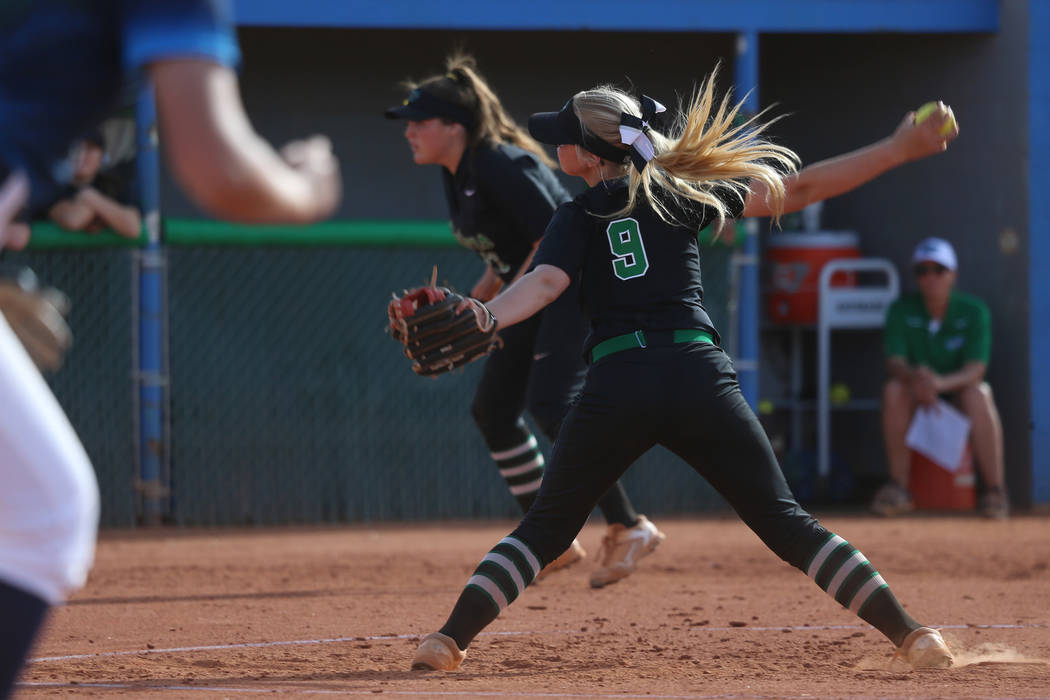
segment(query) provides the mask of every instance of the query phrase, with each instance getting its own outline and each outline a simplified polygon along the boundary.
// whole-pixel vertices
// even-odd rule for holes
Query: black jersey
[[[535,242],[541,238],[556,208],[571,198],[553,172],[532,153],[511,145],[483,142],[475,148],[465,150],[455,175],[444,169],[445,190],[454,235],[462,245],[475,251],[506,283],[512,279],[526,260]]]
[[[714,212],[699,204],[677,214],[682,225],[670,224],[662,220],[642,195],[630,215],[609,219],[602,216],[619,210],[626,204],[628,193],[626,180],[604,182],[591,188],[557,210],[534,259],[534,265],[549,264],[562,269],[574,280],[579,274],[583,308],[591,323],[591,332],[586,344],[587,350],[603,340],[638,330],[657,331],[700,329],[717,335],[703,302],[698,232],[715,218]],[[725,198],[729,216],[735,218],[741,214],[744,204],[738,196],[730,195]]]

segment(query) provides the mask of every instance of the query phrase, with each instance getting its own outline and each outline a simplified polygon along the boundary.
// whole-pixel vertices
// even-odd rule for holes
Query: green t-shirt
[[[932,322],[919,293],[903,296],[893,303],[888,311],[884,331],[884,353],[886,357],[900,357],[913,367],[925,365],[940,375],[958,371],[966,362],[979,361],[987,364],[990,357],[991,336],[990,313],[986,304],[975,296],[953,291],[944,317],[938,325]]]

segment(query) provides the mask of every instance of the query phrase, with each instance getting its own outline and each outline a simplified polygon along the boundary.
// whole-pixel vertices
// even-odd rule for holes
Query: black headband
[[[590,152],[606,160],[617,163],[626,163],[630,155],[628,150],[613,145],[597,136],[583,125],[575,113],[571,98],[559,112],[536,113],[530,116],[528,125],[531,135],[542,143],[556,146],[569,144],[581,146]]]
[[[460,124],[470,130],[476,126],[476,118],[469,110],[461,106],[437,97],[417,87],[408,96],[400,106],[387,109],[383,115],[389,119],[406,119],[414,121],[420,121],[438,117],[447,119]]]

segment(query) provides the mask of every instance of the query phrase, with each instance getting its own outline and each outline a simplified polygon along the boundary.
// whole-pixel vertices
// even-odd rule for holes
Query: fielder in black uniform
[[[454,235],[463,246],[476,251],[486,264],[484,274],[472,290],[472,297],[485,301],[525,272],[556,208],[571,199],[551,169],[554,164],[539,145],[508,117],[496,96],[477,72],[471,58],[458,55],[450,57],[445,75],[432,77],[415,86],[402,105],[385,111],[388,118],[408,120],[405,133],[417,164],[440,164]],[[527,408],[542,432],[553,441],[573,398],[580,393],[586,370],[581,351],[587,328],[575,294],[567,294],[540,313],[500,333],[504,346],[488,358],[473,400],[472,413],[500,473],[525,513],[540,490],[545,461],[537,441],[522,417]],[[631,574],[640,558],[651,552],[665,538],[645,516],[636,514],[621,485],[616,480],[597,502],[609,525],[590,585],[599,588]],[[577,562],[585,552],[574,538],[565,553],[547,568],[548,572]]]
[[[806,573],[833,598],[884,633],[914,667],[949,666],[954,660],[938,631],[920,625],[905,612],[873,565],[847,541],[825,529],[796,502],[781,472],[766,435],[739,390],[734,369],[703,306],[697,230],[727,217],[778,215],[849,190],[899,164],[943,150],[958,130],[939,135],[951,112],[944,107],[936,124],[915,124],[911,113],[891,136],[871,146],[796,172],[797,156],[789,149],[761,140],[762,124],[733,127],[734,108],[726,99],[716,106],[710,78],[690,107],[677,138],[666,138],[647,125],[662,106],[645,96],[640,103],[617,89],[599,88],[576,94],[560,112],[532,115],[529,131],[541,142],[557,145],[562,170],[584,178],[592,188],[557,210],[535,257],[535,268],[487,306],[472,300],[480,327],[520,323],[560,297],[577,277],[591,328],[585,349],[591,363],[582,396],[566,417],[537,499],[515,531],[499,542],[479,564],[442,629],[424,638],[413,661],[413,669],[457,669],[471,640],[521,594],[542,566],[559,555],[580,529],[594,501],[642,454],[658,443],[679,455],[721,493],[746,523],[777,555]]]

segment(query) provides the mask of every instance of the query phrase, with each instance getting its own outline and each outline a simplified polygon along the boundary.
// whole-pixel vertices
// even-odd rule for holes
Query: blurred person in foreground
[[[876,494],[871,505],[872,512],[893,517],[915,509],[908,488],[910,472],[910,450],[905,439],[915,411],[922,406],[935,406],[941,397],[953,403],[971,420],[971,439],[984,487],[978,507],[986,517],[1007,518],[1010,506],[1005,489],[1002,426],[990,386],[984,380],[991,349],[990,313],[986,304],[978,298],[955,290],[958,269],[956,252],[948,241],[930,237],[918,243],[911,260],[919,291],[899,298],[888,310],[884,333],[884,349],[889,377],[883,391],[882,422],[890,479]]]
[[[317,137],[287,145],[279,154],[253,130],[242,105],[235,68],[240,57],[228,5],[217,0],[37,0],[0,3],[0,246],[26,239],[29,218],[40,216],[59,190],[50,167],[112,110],[126,76],[147,78],[154,83],[160,131],[174,175],[192,199],[212,215],[236,221],[305,223],[329,216],[342,195],[338,167],[327,138]],[[98,488],[92,466],[71,425],[9,323],[0,318],[0,579],[0,698],[7,697],[47,610],[83,584],[93,559],[99,504]]]

